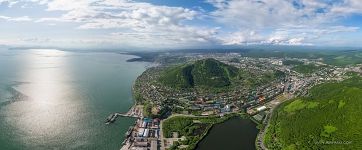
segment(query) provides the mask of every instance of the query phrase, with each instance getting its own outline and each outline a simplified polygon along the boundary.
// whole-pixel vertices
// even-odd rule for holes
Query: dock
[[[158,149],[160,141],[160,120],[158,119],[144,118],[140,118],[135,121],[135,122],[134,126],[130,126],[128,130],[125,135],[125,139],[122,143],[122,148],[121,146],[120,150],[136,150],[134,149],[156,150]]]
[[[117,120],[115,119],[120,116],[121,117],[126,117],[139,118],[143,118],[143,112],[142,114],[143,108],[142,106],[134,106],[126,113],[120,113],[118,112],[110,114],[106,119],[105,123],[108,124],[113,123]]]

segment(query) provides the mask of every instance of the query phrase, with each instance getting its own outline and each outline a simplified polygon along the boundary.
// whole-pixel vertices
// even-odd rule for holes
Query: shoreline
[[[127,132],[125,134],[125,138],[122,143],[121,146],[120,150],[129,150],[136,142],[134,141],[136,136],[134,138],[133,134],[136,132],[138,132],[139,126],[140,121],[144,119],[143,108],[144,106],[141,104],[139,104],[136,98],[135,90],[135,86],[138,79],[149,67],[153,65],[153,63],[148,64],[150,65],[145,66],[145,70],[139,75],[137,77],[132,83],[131,91],[133,102],[133,104],[129,109],[124,117],[131,117],[136,118],[136,119],[133,125],[129,126],[129,128]],[[127,53],[125,54],[127,55],[138,56]],[[129,62],[128,59],[127,62]]]
[[[126,114],[130,114],[131,112],[135,112],[134,111],[137,106],[137,101],[135,97],[134,90],[134,86],[137,80],[140,75],[138,75],[134,81],[132,83],[131,92],[133,101],[133,105],[131,105],[131,106],[126,113]],[[121,144],[121,146],[120,150],[127,150],[131,147],[131,143],[127,141],[131,140],[128,138],[130,137],[125,137],[125,138]],[[127,53],[121,53],[119,54],[125,55],[129,55],[138,57],[138,56]],[[137,124],[137,120],[138,120],[137,118],[133,125],[135,125]],[[141,115],[138,115],[143,117],[143,112],[141,112]],[[127,63],[131,61],[127,61],[131,59],[129,59],[125,61],[127,62]],[[132,127],[132,125],[130,126],[128,127],[130,128]],[[134,126],[132,130],[133,130],[135,126]],[[127,134],[127,133],[128,132],[124,133]],[[133,59],[135,58],[130,58]],[[144,71],[141,73],[142,74]],[[131,133],[132,135],[132,132]]]

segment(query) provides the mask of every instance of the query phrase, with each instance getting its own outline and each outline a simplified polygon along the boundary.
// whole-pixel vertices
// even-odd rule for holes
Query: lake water
[[[214,125],[210,130],[208,135],[197,145],[197,150],[256,150],[255,143],[256,137],[258,133],[258,129],[256,128],[256,124],[249,119],[244,119],[237,117],[230,119],[223,123]]]
[[[108,125],[104,124],[105,119],[110,113],[117,112],[125,112],[130,108],[133,103],[131,92],[131,87],[135,78],[145,70],[147,63],[133,62],[126,62],[126,60],[135,57],[113,53],[80,53],[55,50],[12,50],[0,49],[0,149],[28,149],[32,150],[51,149],[101,149],[110,150],[119,149],[125,132],[134,120],[129,118],[118,118],[114,124]]]

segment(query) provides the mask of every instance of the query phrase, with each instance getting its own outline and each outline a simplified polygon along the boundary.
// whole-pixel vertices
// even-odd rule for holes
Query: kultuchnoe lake
[[[222,123],[214,125],[210,130],[208,134],[199,142],[197,146],[197,150],[256,150],[255,143],[256,137],[258,133],[258,130],[255,123],[249,119],[246,119],[238,117],[234,117]]]
[[[105,125],[104,121],[110,113],[119,112],[126,112],[133,104],[131,88],[134,81],[147,67],[148,63],[138,62],[127,62],[125,61],[136,56],[124,55],[118,53],[102,52],[72,52],[49,49],[34,49],[16,50],[0,49],[0,149],[5,150],[19,150],[28,149],[32,150],[53,149],[85,149],[89,150],[96,149],[100,149],[111,150],[120,149],[124,135],[129,126],[133,124],[135,120],[128,118],[118,118],[115,124]]]

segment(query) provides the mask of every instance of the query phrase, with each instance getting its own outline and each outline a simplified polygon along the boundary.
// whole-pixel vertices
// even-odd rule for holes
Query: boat
[[[122,143],[122,145],[125,145],[127,141],[127,139],[125,139]]]
[[[108,124],[112,123],[116,120],[117,116],[117,114],[115,113],[110,115],[109,115],[106,120],[105,123]]]
[[[113,116],[110,121],[112,123],[116,120],[117,116],[117,114],[113,114]]]
[[[129,127],[128,131],[125,133],[125,137],[127,138],[132,134],[133,126]]]
[[[106,119],[105,123],[109,123],[113,116],[113,114],[112,114],[110,115],[109,115]]]

